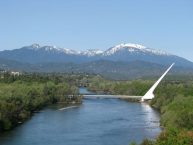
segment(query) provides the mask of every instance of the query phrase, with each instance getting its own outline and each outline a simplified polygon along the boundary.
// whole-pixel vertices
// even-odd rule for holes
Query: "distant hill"
[[[174,74],[193,74],[193,63],[181,57],[167,53],[162,51],[149,48],[141,45],[128,43],[130,44],[121,44],[110,48],[104,51],[99,50],[95,50],[77,51],[69,49],[56,47],[57,46],[42,46],[35,44],[28,46],[23,47],[19,49],[9,50],[0,51],[0,68],[8,70],[13,70],[31,72],[63,72],[74,73],[83,72],[100,74],[106,77],[120,79],[140,78],[144,76],[148,76],[161,74],[171,63],[175,62],[176,64],[172,72]]]

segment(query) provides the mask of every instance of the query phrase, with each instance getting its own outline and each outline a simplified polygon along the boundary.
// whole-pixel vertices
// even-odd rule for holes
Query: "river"
[[[60,107],[57,105],[50,106],[38,113],[34,114],[34,116],[26,122],[13,130],[0,135],[0,145],[128,145],[130,142],[135,141],[139,143],[145,138],[153,139],[159,134],[161,130],[159,126],[159,122],[160,118],[159,113],[146,104],[136,103],[131,103],[123,100],[115,99],[84,99],[82,105],[65,108],[59,110]]]

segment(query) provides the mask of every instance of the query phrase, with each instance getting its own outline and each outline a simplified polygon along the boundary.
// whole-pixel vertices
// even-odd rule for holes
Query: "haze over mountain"
[[[105,75],[116,76],[116,75],[124,77],[128,76],[129,77],[145,76],[153,74],[157,74],[161,70],[175,61],[177,69],[173,71],[176,73],[189,73],[193,72],[193,63],[183,58],[163,51],[150,48],[137,44],[128,43],[126,44],[121,44],[111,47],[105,51],[92,49],[84,51],[78,51],[70,49],[53,46],[41,46],[38,44],[34,44],[29,46],[25,46],[21,48],[12,50],[5,50],[0,52],[0,67],[4,69],[11,69],[23,71],[40,72],[82,72],[95,73]]]

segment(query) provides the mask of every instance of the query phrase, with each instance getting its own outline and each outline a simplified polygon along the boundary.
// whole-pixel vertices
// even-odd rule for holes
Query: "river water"
[[[127,145],[133,141],[140,143],[144,138],[148,138],[153,139],[159,134],[161,130],[159,126],[159,120],[160,118],[159,113],[146,104],[136,103],[132,103],[117,99],[90,99],[84,100],[82,105],[75,107],[68,107],[67,109],[63,109],[59,110],[60,107],[58,105],[50,106],[39,113],[34,114],[32,118],[20,126],[11,131],[4,133],[0,136],[0,145]]]

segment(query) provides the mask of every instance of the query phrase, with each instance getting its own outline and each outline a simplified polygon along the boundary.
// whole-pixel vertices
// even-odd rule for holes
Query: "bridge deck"
[[[139,100],[143,97],[141,96],[134,96],[120,95],[83,95],[83,98],[88,99],[139,99]]]

